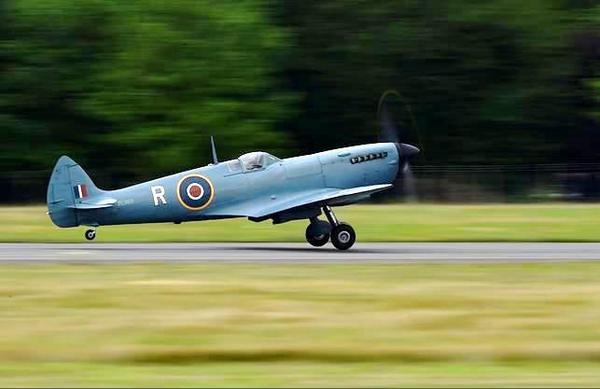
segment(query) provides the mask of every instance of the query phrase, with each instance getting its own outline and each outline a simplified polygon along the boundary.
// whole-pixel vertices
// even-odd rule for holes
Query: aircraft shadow
[[[178,252],[182,251],[189,252],[194,250],[207,251],[239,251],[256,252],[260,251],[267,252],[295,252],[318,253],[324,253],[365,254],[377,254],[392,253],[397,251],[382,249],[369,249],[353,248],[347,251],[341,251],[331,247],[314,248],[310,247],[276,247],[259,245],[253,246],[232,246],[226,245],[222,246],[194,248],[184,246],[180,247],[154,247],[150,245],[142,248],[138,247],[103,247],[99,245],[95,247],[86,247],[85,250],[96,251],[142,251],[165,252]],[[71,250],[81,250],[81,248],[74,248]]]
[[[319,253],[323,252],[332,253],[346,253],[350,254],[354,253],[371,254],[383,253],[387,250],[377,250],[367,249],[353,248],[347,251],[341,251],[334,248],[322,248],[300,247],[277,247],[259,246],[254,247],[230,247],[226,250],[245,251],[259,251],[282,252],[304,252]]]

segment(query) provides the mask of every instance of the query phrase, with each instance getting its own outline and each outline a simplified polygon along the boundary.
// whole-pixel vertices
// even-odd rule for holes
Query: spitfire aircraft
[[[309,244],[318,247],[325,245],[330,240],[338,250],[347,250],[355,244],[356,234],[352,227],[336,218],[331,207],[348,205],[369,198],[371,194],[391,188],[400,174],[407,169],[409,159],[420,151],[417,147],[399,141],[395,130],[385,115],[379,143],[346,147],[298,157],[280,159],[268,153],[259,151],[247,153],[238,158],[222,162],[218,160],[214,141],[211,136],[212,163],[206,166],[167,176],[121,189],[108,191],[97,188],[81,166],[67,156],[59,157],[50,179],[47,194],[48,213],[53,223],[60,227],[89,226],[84,235],[87,240],[94,240],[98,226],[146,223],[172,222],[176,224],[184,222],[243,217],[257,223],[270,219],[275,224],[304,219],[309,221],[305,235]],[[318,219],[324,213],[326,220]]]

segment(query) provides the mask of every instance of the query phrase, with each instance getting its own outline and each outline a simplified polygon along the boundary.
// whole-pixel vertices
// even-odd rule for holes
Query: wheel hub
[[[347,243],[350,241],[351,237],[350,233],[346,231],[343,231],[338,234],[338,240],[342,243]]]

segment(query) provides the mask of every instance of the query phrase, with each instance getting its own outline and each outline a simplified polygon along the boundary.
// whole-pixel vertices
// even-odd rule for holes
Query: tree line
[[[233,158],[246,151],[262,149],[283,157],[376,140],[378,135],[377,104],[381,93],[392,88],[399,94],[395,115],[404,137],[425,150],[417,164],[438,165],[572,163],[599,162],[598,67],[600,56],[600,8],[592,1],[578,0],[372,0],[270,1],[144,0],[5,0],[0,5],[0,126],[3,136],[0,145],[0,175],[50,169],[59,155],[66,154],[118,185],[202,165],[210,161],[208,138],[214,134],[222,158]]]

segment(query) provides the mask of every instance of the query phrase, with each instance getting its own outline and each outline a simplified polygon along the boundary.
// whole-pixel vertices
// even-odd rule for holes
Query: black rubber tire
[[[90,241],[94,240],[96,235],[96,231],[92,229],[89,229],[85,231],[85,238],[89,241]]]
[[[309,244],[315,247],[321,247],[328,243],[328,242],[330,238],[330,234],[329,233],[317,235],[314,235],[311,231],[311,227],[310,223],[306,230],[305,235],[306,240]],[[328,224],[327,222],[323,221],[319,221],[319,223],[324,223]]]
[[[335,248],[339,250],[347,250],[353,246],[356,240],[356,234],[353,228],[349,224],[341,223],[334,227],[331,232],[331,241]]]

